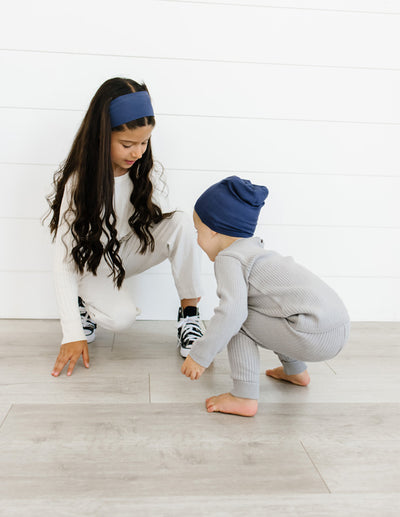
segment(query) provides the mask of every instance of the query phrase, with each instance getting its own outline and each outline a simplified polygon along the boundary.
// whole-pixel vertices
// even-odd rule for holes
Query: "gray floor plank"
[[[90,369],[76,368],[72,377],[67,377],[65,373],[58,378],[54,378],[50,375],[50,371],[47,367],[43,369],[42,380],[31,381],[21,378],[4,385],[0,383],[0,404],[15,403],[51,403],[75,403],[79,402],[94,403],[101,401],[105,403],[122,403],[133,402],[148,403],[150,398],[149,389],[149,376],[146,372],[138,373],[134,376],[126,377],[121,376],[115,377],[100,377]]]
[[[225,415],[225,426],[216,419],[205,420],[199,407],[182,407],[170,416],[170,409],[164,405],[154,407],[149,405],[105,406],[78,405],[72,406],[26,405],[13,407],[1,430],[0,437],[0,461],[7,476],[0,475],[0,495],[11,494],[15,491],[28,495],[51,492],[60,493],[67,482],[71,496],[79,496],[89,490],[103,496],[138,494],[179,495],[184,487],[185,495],[200,495],[210,492],[225,495],[279,493],[326,493],[327,489],[298,440],[271,438],[261,430],[257,421]],[[284,456],[291,457],[291,462],[281,461]],[[37,425],[28,426],[33,420]],[[195,478],[195,483],[186,481]]]
[[[330,492],[374,492],[385,493],[400,492],[400,440],[387,442],[378,439],[374,441],[346,440],[345,442],[337,443],[305,439],[303,443],[312,460],[329,488]]]
[[[5,354],[8,352],[19,353],[18,349],[22,347],[25,353],[31,355],[36,354],[36,350],[47,350],[57,355],[61,342],[62,337],[60,325],[58,320],[0,320],[0,354]],[[96,347],[111,347],[114,339],[114,333],[104,329],[97,330]]]
[[[102,403],[90,404],[77,403],[65,404],[14,404],[1,430],[0,441],[40,441],[41,437],[60,440],[66,437],[90,443],[94,434],[100,440],[104,439],[111,440],[120,437],[135,441],[143,439],[155,444],[155,447],[182,445],[189,447],[191,443],[208,442],[221,445],[232,443],[280,443],[284,440],[301,441],[308,439],[334,443],[349,440],[376,441],[378,437],[383,442],[397,442],[400,425],[400,404],[312,404],[308,405],[288,404],[284,405],[261,403],[262,411],[250,419],[224,414],[205,414],[203,404],[175,404],[173,412],[167,404]],[[28,425],[32,421],[36,422],[33,428]]]
[[[371,382],[370,376],[338,376],[331,373],[323,374],[313,373],[310,367],[311,377],[311,384],[307,387],[300,387],[270,378],[263,374],[260,375],[260,402],[289,403],[307,404],[312,403],[365,403],[369,402],[394,403],[399,402],[399,376],[393,373],[385,376],[384,381],[378,379],[374,381],[374,389],[365,389]],[[229,373],[220,373],[215,369],[211,372],[206,372],[198,381],[191,381],[174,373],[156,374],[151,374],[151,402],[163,402],[167,403],[180,402],[202,402],[210,396],[231,391],[232,383]]]
[[[204,496],[190,496],[184,495],[163,497],[155,495],[148,497],[139,496],[106,498],[82,496],[77,500],[61,500],[57,497],[43,497],[36,499],[25,500],[8,498],[0,502],[0,513],[8,517],[19,517],[23,516],[36,517],[69,517],[74,514],[83,517],[107,517],[114,515],[121,517],[152,517],[156,516],[165,517],[225,517],[258,517],[262,515],[272,515],[282,517],[398,517],[400,510],[400,498],[398,494],[375,494],[355,493],[354,495],[336,494],[319,494],[272,496],[222,496],[211,494]]]

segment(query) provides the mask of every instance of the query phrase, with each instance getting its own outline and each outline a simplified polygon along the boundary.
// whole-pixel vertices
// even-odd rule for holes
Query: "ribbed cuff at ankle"
[[[231,392],[232,395],[241,398],[246,398],[251,399],[258,400],[259,396],[259,383],[254,383],[246,382],[238,380],[233,380],[233,388]]]
[[[293,375],[301,373],[307,369],[307,364],[301,361],[293,361],[289,362],[282,360],[281,360],[284,370],[287,375]]]

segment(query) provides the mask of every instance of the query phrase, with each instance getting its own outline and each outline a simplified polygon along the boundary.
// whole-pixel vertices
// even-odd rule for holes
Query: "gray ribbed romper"
[[[290,375],[302,372],[307,367],[304,361],[323,361],[338,355],[348,338],[350,326],[347,310],[338,295],[322,280],[289,257],[284,257],[274,251],[264,250],[262,241],[256,237],[238,240],[217,255],[214,266],[217,283],[217,292],[220,302],[207,328],[206,334],[194,343],[190,355],[200,365],[207,368],[219,352],[227,345],[233,381],[232,394],[238,397],[258,399],[260,367],[258,346],[274,351],[278,355],[286,373]]]

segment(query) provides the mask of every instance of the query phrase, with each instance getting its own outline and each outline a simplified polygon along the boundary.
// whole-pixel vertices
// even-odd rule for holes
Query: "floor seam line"
[[[1,422],[0,425],[0,432],[1,430],[3,426],[3,425],[7,419],[14,405],[14,403],[11,403],[11,404],[5,416]]]
[[[336,376],[337,374],[337,373],[330,365],[328,361],[325,361],[325,363]]]
[[[151,377],[149,372],[148,376],[149,384],[149,401],[150,405],[152,403],[151,396]]]
[[[313,460],[310,455],[303,443],[301,439],[300,442],[300,443],[308,457],[313,466],[317,472],[320,478],[324,484],[329,494],[333,494],[332,493],[330,489],[318,468]]]

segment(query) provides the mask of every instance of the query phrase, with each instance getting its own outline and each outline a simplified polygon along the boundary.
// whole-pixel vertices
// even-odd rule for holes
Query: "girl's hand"
[[[193,360],[189,355],[184,362],[182,366],[181,371],[185,376],[190,377],[191,380],[195,380],[199,379],[206,369]]]
[[[67,375],[70,376],[80,356],[82,355],[84,364],[86,368],[89,368],[89,357],[87,341],[83,339],[82,341],[70,342],[62,345],[52,372],[50,373],[57,378],[69,360],[69,365]]]

